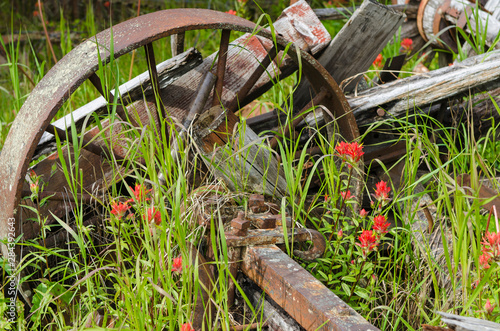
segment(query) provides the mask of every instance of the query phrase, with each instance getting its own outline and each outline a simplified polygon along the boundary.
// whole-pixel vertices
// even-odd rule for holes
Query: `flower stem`
[[[345,203],[347,196],[345,197],[346,198],[342,197],[341,205],[339,209],[339,213],[337,215],[336,219],[334,223],[335,224],[329,237],[328,241],[330,242],[336,229],[337,229],[340,217],[340,215],[342,212],[346,204]],[[346,192],[349,190],[350,182],[352,177],[353,167],[351,166],[348,177]]]
[[[365,258],[362,265],[360,270],[356,278],[356,280],[352,287],[350,292],[351,292],[349,297],[347,301],[346,300],[346,304],[349,304],[351,298],[354,292],[356,286],[359,281],[362,271],[366,262],[366,258]]]

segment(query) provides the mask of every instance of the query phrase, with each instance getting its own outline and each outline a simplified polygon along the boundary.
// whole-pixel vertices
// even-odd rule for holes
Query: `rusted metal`
[[[284,253],[275,245],[250,246],[243,249],[243,261],[241,265],[242,271],[253,281],[259,285],[276,303],[282,307],[300,324],[307,330],[343,330],[347,331],[366,330],[379,330],[370,324],[330,290],[297,263]]]
[[[267,207],[265,204],[264,196],[260,194],[253,194],[249,196],[248,205],[249,209],[254,213],[262,213],[267,211]]]
[[[153,94],[157,102],[159,109],[159,118],[166,118],[166,114],[162,99],[160,93],[159,79],[158,77],[157,66],[153,47],[153,43],[149,43],[144,46],[148,68],[153,89]]]
[[[237,218],[236,218],[231,221],[231,225],[233,229],[233,235],[239,237],[246,236],[248,232],[248,230],[251,224],[251,222],[245,218],[244,212],[238,212],[238,214]]]
[[[240,247],[252,245],[285,244],[285,237],[281,227],[274,229],[260,229],[248,230],[247,235],[245,236],[240,236],[229,233],[225,233],[227,247]],[[311,248],[306,251],[294,250],[294,254],[305,260],[313,260],[322,256],[326,247],[326,242],[322,234],[314,230],[298,228],[293,229],[288,229],[287,234],[287,242],[301,242],[312,241],[313,243]]]
[[[252,221],[253,224],[259,229],[272,229],[276,228],[278,223],[276,220],[281,219],[281,215],[275,215],[269,214],[265,213],[267,214],[256,214],[252,215],[249,217]]]
[[[217,80],[213,98],[212,105],[213,106],[220,104],[224,82],[224,78],[226,69],[227,60],[230,34],[230,30],[224,29],[221,34],[221,39],[219,47],[217,69],[216,74]]]
[[[186,33],[183,32],[176,34],[170,36],[171,40],[171,47],[172,57],[176,56],[180,54],[184,51],[184,44],[185,34]]]
[[[217,78],[214,74],[208,71],[200,83],[196,97],[194,100],[189,112],[183,122],[183,129],[187,129],[191,124],[194,120],[196,116],[202,111],[214,86]]]
[[[234,303],[236,286],[235,285],[234,280],[236,280],[239,268],[241,257],[241,247],[228,247],[228,253],[229,271],[232,277],[228,280],[227,297],[228,302],[228,306],[232,306]]]
[[[179,144],[178,140],[182,141],[185,137],[187,131],[195,119],[195,118],[203,109],[206,103],[215,84],[216,80],[216,76],[210,72],[206,72],[206,73],[200,84],[198,88],[198,92],[193,102],[189,111],[182,124],[182,127],[178,135],[178,139],[173,140],[171,148],[171,154],[174,159],[176,159],[178,155],[179,148]]]

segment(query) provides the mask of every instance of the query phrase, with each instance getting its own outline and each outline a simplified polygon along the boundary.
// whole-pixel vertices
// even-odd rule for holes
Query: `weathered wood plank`
[[[436,312],[442,316],[441,321],[445,323],[449,326],[458,331],[496,331],[500,330],[500,324],[485,320],[469,317],[461,316],[453,314],[441,312]]]
[[[369,69],[376,57],[382,50],[403,22],[406,16],[402,13],[393,11],[386,6],[372,0],[365,0],[363,3],[332,41],[319,58],[319,62],[325,67],[339,85],[345,80]],[[301,109],[310,99],[310,95],[314,95],[308,82],[302,82],[297,92],[294,96],[294,109]],[[353,88],[359,79],[351,82],[345,89],[347,91]]]
[[[484,55],[479,55],[449,67],[442,68],[428,73],[399,80],[362,91],[355,97],[348,98],[349,103],[360,125],[371,123],[382,118],[376,115],[377,108],[383,108],[386,113],[385,118],[404,116],[408,108],[417,108],[471,92],[480,91],[485,91],[500,87],[500,78],[498,74],[500,67],[500,50]]]
[[[355,8],[350,7],[342,8],[344,7],[330,8],[325,8],[313,9],[315,13],[320,20],[338,20],[350,18],[354,11],[360,8],[360,6],[353,7]],[[414,4],[399,4],[395,5],[388,5],[387,7],[392,10],[401,12],[405,13],[408,19],[415,19],[417,15],[418,9],[419,6]]]

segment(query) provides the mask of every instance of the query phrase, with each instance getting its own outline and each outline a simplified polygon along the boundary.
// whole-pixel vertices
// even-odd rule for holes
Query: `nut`
[[[249,220],[246,220],[243,212],[238,212],[238,214],[237,218],[236,218],[231,221],[231,225],[233,229],[233,234],[236,236],[246,236],[251,223]]]
[[[267,211],[267,207],[265,203],[264,197],[263,195],[255,194],[251,194],[249,198],[248,205],[250,210],[254,213],[262,213]]]
[[[257,219],[255,222],[256,226],[261,229],[271,229],[276,228],[277,221],[275,215],[265,215],[265,216],[257,218]]]

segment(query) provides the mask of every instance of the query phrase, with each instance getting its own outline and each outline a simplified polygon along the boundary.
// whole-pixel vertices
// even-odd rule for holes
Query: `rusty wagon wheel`
[[[74,91],[88,79],[108,102],[113,98],[96,73],[101,65],[141,47],[145,48],[152,85],[157,96],[159,90],[155,59],[152,43],[160,39],[173,35],[182,36],[186,31],[206,29],[222,30],[218,61],[215,69],[216,75],[220,78],[229,70],[238,70],[225,63],[231,30],[256,34],[268,41],[269,48],[261,57],[261,63],[248,75],[249,79],[238,86],[228,101],[217,96],[231,95],[227,90],[225,79],[219,79],[214,89],[214,97],[205,105],[204,110],[221,100],[230,110],[237,110],[238,106],[250,102],[257,94],[255,84],[276,54],[271,33],[265,29],[259,29],[254,23],[233,15],[204,9],[172,9],[144,15],[119,24],[92,37],[80,44],[57,63],[45,76],[30,94],[13,123],[0,156],[0,235],[2,239],[12,236],[12,224],[14,219],[15,236],[23,234],[25,239],[35,238],[40,230],[33,223],[25,220],[25,211],[20,205],[27,188],[26,178],[31,160],[44,132],[57,133],[62,140],[66,136],[66,132],[53,126],[51,122],[57,112]],[[342,134],[346,140],[355,140],[359,135],[357,125],[342,92],[331,76],[311,55],[292,46],[287,53],[295,63],[300,59],[304,73],[319,97],[317,101],[329,109],[335,115]],[[99,133],[98,127],[84,134],[80,167],[87,167],[82,190],[89,192],[95,188],[95,184],[107,170],[106,155],[114,154],[117,159],[128,158],[125,149],[116,148],[111,151],[104,145],[90,139]],[[160,91],[161,105],[156,119],[170,116],[182,121],[187,115],[186,105],[179,104],[179,98],[171,92]],[[47,205],[49,209],[68,208],[62,201],[65,178],[61,173],[59,179],[52,177],[46,189],[53,196]],[[37,165],[37,172],[49,174],[58,158],[56,152]],[[118,106],[115,113],[131,125],[138,126],[137,120],[127,108]],[[282,37],[276,36],[278,51],[290,43]],[[90,195],[81,193],[77,198],[88,204]],[[10,249],[2,244],[2,254],[7,257]],[[185,90],[176,93],[190,93],[194,95],[197,91]],[[65,153],[69,156],[71,148],[66,148]],[[201,72],[197,77],[199,82],[202,76]],[[155,103],[151,102],[154,109]]]

